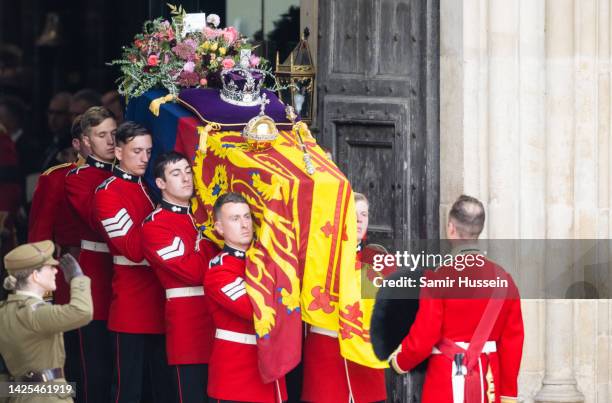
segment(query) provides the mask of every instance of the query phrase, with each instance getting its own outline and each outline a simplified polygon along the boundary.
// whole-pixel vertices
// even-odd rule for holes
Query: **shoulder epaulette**
[[[78,166],[69,171],[68,175],[78,174],[82,169],[89,167],[89,165],[87,164],[83,164],[85,165]]]
[[[210,260],[209,267],[210,268],[224,264],[223,263],[223,257],[229,254],[226,252],[222,252],[220,253],[212,259]]]
[[[97,186],[96,191],[96,192],[100,190],[107,189],[109,184],[113,182],[116,178],[115,176],[111,176],[105,180],[99,185]]]
[[[57,169],[65,168],[72,165],[72,163],[62,163],[64,164],[59,164],[51,167],[46,170],[41,174],[44,175],[48,175],[54,171],[59,170]]]
[[[157,208],[148,215],[144,220],[145,224],[147,222],[154,221],[154,217],[156,213],[158,213],[161,209],[162,208]]]

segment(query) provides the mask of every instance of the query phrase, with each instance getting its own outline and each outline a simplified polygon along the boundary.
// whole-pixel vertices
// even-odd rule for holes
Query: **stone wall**
[[[464,193],[479,197],[486,205],[488,216],[484,238],[611,238],[610,206],[612,193],[610,154],[612,150],[610,138],[611,114],[610,50],[612,33],[610,0],[441,0],[441,54],[440,81],[441,103],[440,214],[442,232],[450,205],[459,194]],[[607,300],[559,301],[525,300],[523,304],[526,336],[520,383],[520,397],[526,401],[562,401],[611,402],[612,364],[611,349],[612,304]],[[531,262],[524,262],[523,269],[528,270]]]

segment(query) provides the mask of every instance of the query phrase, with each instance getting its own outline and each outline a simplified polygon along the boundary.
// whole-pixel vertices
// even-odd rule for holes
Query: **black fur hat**
[[[419,287],[397,287],[389,288],[381,287],[377,293],[375,305],[372,317],[370,330],[371,340],[375,354],[380,360],[387,360],[390,355],[397,348],[408,333],[413,322],[414,322],[419,305]],[[418,270],[413,272],[406,270],[399,270],[387,277],[388,280],[397,280],[403,278],[415,278],[418,285],[418,279],[422,276],[422,271]]]

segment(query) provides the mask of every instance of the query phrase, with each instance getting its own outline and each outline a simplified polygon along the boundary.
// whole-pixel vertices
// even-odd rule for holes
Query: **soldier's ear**
[[[449,217],[446,230],[447,239],[456,239],[457,234],[457,230],[455,225],[452,220]]]
[[[166,189],[166,182],[161,178],[157,177],[155,180],[155,182],[157,186],[160,190],[162,190]]]
[[[217,221],[214,222],[214,228],[218,234],[222,236],[223,237],[224,235],[222,227],[221,222],[217,220]]]
[[[36,282],[34,283],[38,282],[39,278],[39,270],[34,270],[30,275],[29,279],[31,280],[29,281]]]
[[[117,160],[121,161],[122,159],[122,148],[116,145],[115,146],[115,156]]]
[[[91,143],[89,138],[88,135],[83,134],[80,141],[83,141],[86,146],[90,148],[91,148]],[[75,141],[78,141],[78,139],[73,139],[73,147]]]

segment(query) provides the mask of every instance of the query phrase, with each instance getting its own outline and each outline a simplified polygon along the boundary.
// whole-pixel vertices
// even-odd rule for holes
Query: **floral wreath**
[[[234,27],[219,28],[221,18],[215,14],[207,15],[206,25],[202,30],[188,31],[186,21],[187,14],[182,7],[169,4],[172,16],[170,21],[162,18],[146,21],[143,26],[143,32],[136,35],[130,45],[123,47],[122,59],[114,60],[108,65],[119,66],[122,75],[118,80],[118,92],[128,98],[137,97],[154,88],[166,88],[172,96],[176,96],[182,88],[195,87],[209,87],[218,88],[222,86],[221,71],[230,69],[240,62],[240,51],[244,49],[255,49]],[[269,61],[252,53],[249,59],[250,67],[261,69],[271,76],[271,69]]]

